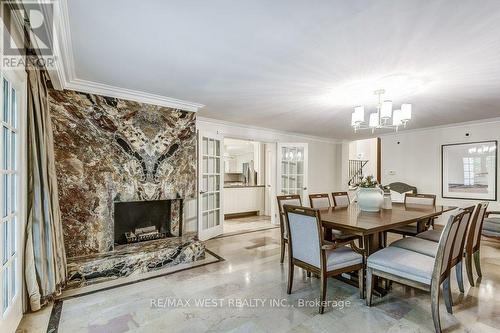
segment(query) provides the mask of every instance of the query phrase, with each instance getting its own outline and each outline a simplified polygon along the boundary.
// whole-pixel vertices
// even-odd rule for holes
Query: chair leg
[[[294,269],[294,265],[292,262],[292,260],[289,260],[289,264],[288,281],[287,294],[291,294],[292,287],[293,283]]]
[[[463,274],[462,261],[459,261],[455,267],[456,271],[457,282],[461,293],[464,293],[464,289]]]
[[[282,265],[284,261],[285,251],[285,242],[283,238],[281,238],[281,245],[280,262]]]
[[[319,313],[322,314],[324,313],[324,305],[326,300],[327,284],[327,279],[326,272],[322,272],[321,275],[321,288],[320,293],[321,291],[320,300],[320,304]]]
[[[364,268],[361,268],[358,272],[358,286],[360,295],[360,299],[364,299],[365,298],[364,291]]]
[[[472,256],[470,253],[466,253],[465,260],[466,269],[468,277],[469,282],[471,286],[474,286],[474,278],[472,268]]]
[[[372,304],[373,283],[373,278],[372,269],[367,267],[366,272],[367,272],[366,281],[366,293],[367,291],[366,300],[366,305],[370,307]]]
[[[433,281],[431,285],[431,307],[432,315],[436,333],[441,333],[441,328],[439,310],[439,297],[440,287],[438,283]]]
[[[452,305],[452,299],[450,283],[450,278],[449,276],[444,280],[443,285],[443,295],[446,307],[448,313],[453,314]]]
[[[482,277],[482,275],[480,263],[480,251],[479,249],[472,255],[474,256],[474,260],[476,269],[476,271],[479,277]]]

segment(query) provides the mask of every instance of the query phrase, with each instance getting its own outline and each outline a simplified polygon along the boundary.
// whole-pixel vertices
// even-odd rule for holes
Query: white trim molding
[[[196,112],[204,106],[204,105],[172,98],[140,91],[117,87],[99,83],[78,79],[74,79],[65,83],[65,89],[66,89],[106,96],[135,101],[143,103],[158,105],[188,111]]]
[[[223,134],[225,137],[239,139],[244,139],[254,141],[260,141],[267,142],[266,139],[269,135],[280,136],[288,136],[289,138],[280,140],[274,139],[268,142],[289,142],[292,136],[296,139],[300,139],[313,142],[319,142],[333,144],[341,144],[345,141],[339,139],[314,136],[293,132],[279,130],[268,128],[249,125],[221,120],[197,116],[197,126],[205,124],[218,126],[222,128],[218,134]],[[238,129],[238,135],[224,133],[224,127],[229,128]],[[251,130],[251,135],[246,135],[247,131],[245,130]]]
[[[490,118],[475,120],[464,122],[453,123],[441,125],[426,127],[402,130],[397,132],[386,133],[380,134],[374,137],[386,137],[414,133],[429,131],[440,129],[452,128],[461,127],[465,127],[477,125],[486,124],[496,123],[500,122],[500,117],[493,117],[495,118]]]
[[[54,55],[56,60],[54,69],[49,69],[48,72],[54,87],[59,90],[66,89],[101,95],[151,104],[195,112],[204,107],[204,104],[181,100],[165,96],[105,84],[81,79],[77,78],[76,74],[70,28],[67,0],[54,0]]]

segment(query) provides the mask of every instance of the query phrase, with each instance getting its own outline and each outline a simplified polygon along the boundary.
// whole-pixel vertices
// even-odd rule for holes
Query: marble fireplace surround
[[[49,90],[49,101],[54,139],[54,149],[61,215],[66,253],[68,258],[68,288],[78,288],[101,282],[155,271],[180,264],[191,263],[205,258],[205,247],[197,238],[196,233],[187,234],[182,232],[183,200],[196,198],[196,113],[181,110],[73,91]],[[157,200],[171,200],[170,213],[170,237],[161,239],[114,246],[114,208],[116,202],[156,201]]]
[[[55,163],[66,253],[68,258],[104,254],[114,249],[114,202],[146,201],[195,198],[196,194],[196,114],[192,112],[97,95],[65,90],[49,90],[49,101],[54,138]],[[180,236],[182,209],[181,200],[173,200],[171,208],[171,235]]]

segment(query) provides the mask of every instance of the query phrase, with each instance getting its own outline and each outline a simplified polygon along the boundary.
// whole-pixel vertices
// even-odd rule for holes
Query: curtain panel
[[[27,201],[28,217],[26,229],[26,236],[24,266],[26,288],[29,304],[32,311],[37,311],[60,293],[66,282],[67,273],[65,252],[59,206],[53,146],[53,135],[50,116],[46,73],[36,69],[28,69],[28,74],[27,133],[28,153],[27,151],[28,167],[27,173],[28,181],[28,197]]]

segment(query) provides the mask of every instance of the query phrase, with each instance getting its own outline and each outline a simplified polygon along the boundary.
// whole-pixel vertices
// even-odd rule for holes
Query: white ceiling
[[[150,1],[112,0],[68,0],[69,17],[76,75],[80,79],[201,103],[207,106],[198,112],[203,116],[251,125],[326,137],[348,139],[367,136],[353,133],[349,126],[352,106],[362,103],[372,111],[376,101],[371,91],[385,87],[397,107],[402,102],[413,103],[413,118],[410,129],[500,116],[500,0],[445,0],[441,1],[399,0],[332,0],[316,1],[274,0]]]

